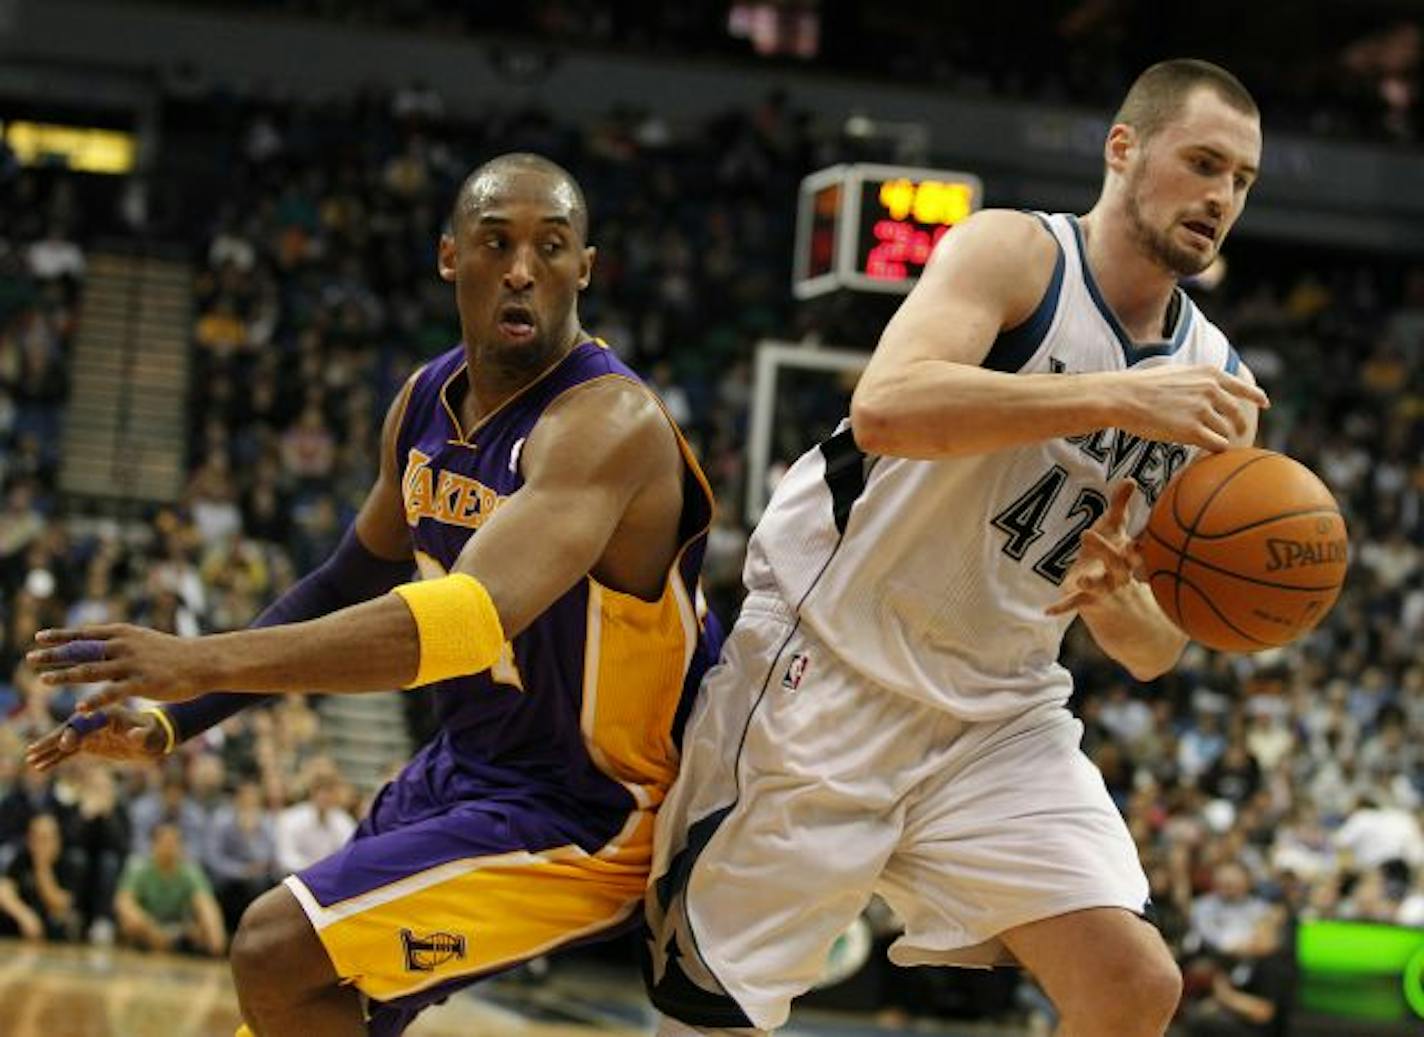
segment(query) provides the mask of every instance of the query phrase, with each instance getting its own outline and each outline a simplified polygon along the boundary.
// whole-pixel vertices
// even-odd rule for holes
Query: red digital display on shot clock
[[[897,281],[917,278],[923,270],[935,245],[950,228],[967,217],[975,207],[975,187],[967,182],[932,180],[912,180],[904,177],[883,180],[869,179],[861,183],[859,243],[856,268],[862,275],[876,280]]]

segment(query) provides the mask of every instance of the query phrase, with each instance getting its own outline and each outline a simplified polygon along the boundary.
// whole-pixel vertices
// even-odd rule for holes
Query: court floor
[[[232,1037],[240,1019],[229,975],[224,963],[141,953],[116,948],[40,945],[0,939],[0,1037]],[[629,970],[606,970],[556,966],[547,980],[535,983],[516,977],[483,985],[425,1013],[408,1032],[413,1037],[648,1037],[654,1022],[636,980]],[[788,1037],[882,1037],[905,1032],[952,1037],[1009,1037],[1019,1031],[917,1021],[910,1028],[852,1013],[798,1012],[784,1033]]]

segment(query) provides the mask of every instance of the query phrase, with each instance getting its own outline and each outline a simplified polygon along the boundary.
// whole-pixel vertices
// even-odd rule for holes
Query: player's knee
[[[1155,1020],[1158,1027],[1157,1032],[1161,1032],[1176,1012],[1182,995],[1183,981],[1180,969],[1164,947],[1163,952],[1143,961],[1131,981],[1139,1014],[1144,1021]]]
[[[1096,1026],[1108,1025],[1113,1033],[1126,1037],[1161,1037],[1179,1005],[1182,989],[1181,971],[1163,946],[1161,953],[1145,956],[1114,978],[1110,989],[1099,990],[1094,1012]]]
[[[308,919],[291,893],[285,887],[279,886],[259,896],[243,913],[230,948],[231,967],[240,995],[245,999],[287,992],[307,991],[327,986],[335,981],[334,971]]]
[[[1084,976],[1069,990],[1059,992],[1055,999],[1068,1033],[1111,1033],[1118,1037],[1161,1037],[1179,1005],[1182,988],[1181,973],[1167,948],[1158,941],[1156,947],[1142,948],[1136,955],[1121,958],[1106,967]]]

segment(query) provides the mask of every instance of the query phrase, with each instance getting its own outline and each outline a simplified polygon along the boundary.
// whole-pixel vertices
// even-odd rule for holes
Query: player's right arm
[[[1161,365],[1146,369],[1061,376],[1049,374],[1017,375],[982,368],[997,335],[1023,323],[1035,310],[1049,286],[1058,253],[1054,240],[1032,214],[988,209],[974,215],[941,240],[918,283],[887,326],[852,399],[851,420],[857,444],[870,454],[930,459],[983,453],[1113,426],[1150,438],[1221,450],[1241,431],[1242,399],[1264,407],[1267,399],[1259,389],[1210,366]]]
[[[663,521],[648,523],[649,549],[675,550],[655,530],[671,531],[681,507],[681,455],[665,415],[643,387],[613,376],[571,389],[547,409],[525,443],[520,463],[525,482],[499,505],[463,549],[447,577],[410,582],[376,598],[306,622],[186,639],[126,624],[40,632],[27,658],[47,684],[110,682],[78,704],[80,713],[93,713],[131,695],[173,703],[195,698],[214,688],[245,688],[250,695],[296,688],[335,694],[352,694],[428,684],[451,677],[482,672],[498,662],[506,644],[571,587],[603,564],[613,539],[634,511],[660,513]],[[631,568],[623,576],[633,593],[656,593]],[[649,584],[666,580],[666,558]]]
[[[284,593],[253,622],[252,627],[279,625],[315,618],[382,594],[408,579],[412,565],[412,548],[405,516],[396,448],[401,420],[415,378],[413,374],[389,407],[382,426],[379,473],[355,520],[331,558]],[[87,717],[72,718],[29,746],[27,762],[38,771],[49,770],[76,751],[113,760],[159,758],[175,747],[261,700],[258,696],[229,692],[214,692],[192,700],[140,712],[115,705]]]

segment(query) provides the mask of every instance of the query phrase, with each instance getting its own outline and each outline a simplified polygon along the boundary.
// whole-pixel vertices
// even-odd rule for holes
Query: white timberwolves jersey
[[[1135,534],[1167,482],[1191,458],[1191,449],[1110,429],[976,456],[930,461],[865,456],[857,450],[846,422],[835,436],[799,459],[780,483],[750,543],[745,578],[750,591],[774,591],[846,663],[876,683],[975,721],[1005,718],[1044,701],[1067,701],[1072,680],[1056,659],[1071,616],[1048,617],[1043,610],[1062,595],[1060,585],[1077,552],[1080,536],[1107,508],[1111,486],[1128,477],[1138,484],[1129,524]],[[1039,216],[1059,245],[1059,258],[1048,291],[1030,319],[997,338],[983,366],[1008,372],[1072,375],[1166,364],[1211,364],[1235,374],[1240,360],[1225,338],[1178,289],[1172,335],[1160,343],[1134,346],[1103,299],[1087,266],[1080,226],[1072,215]]]

